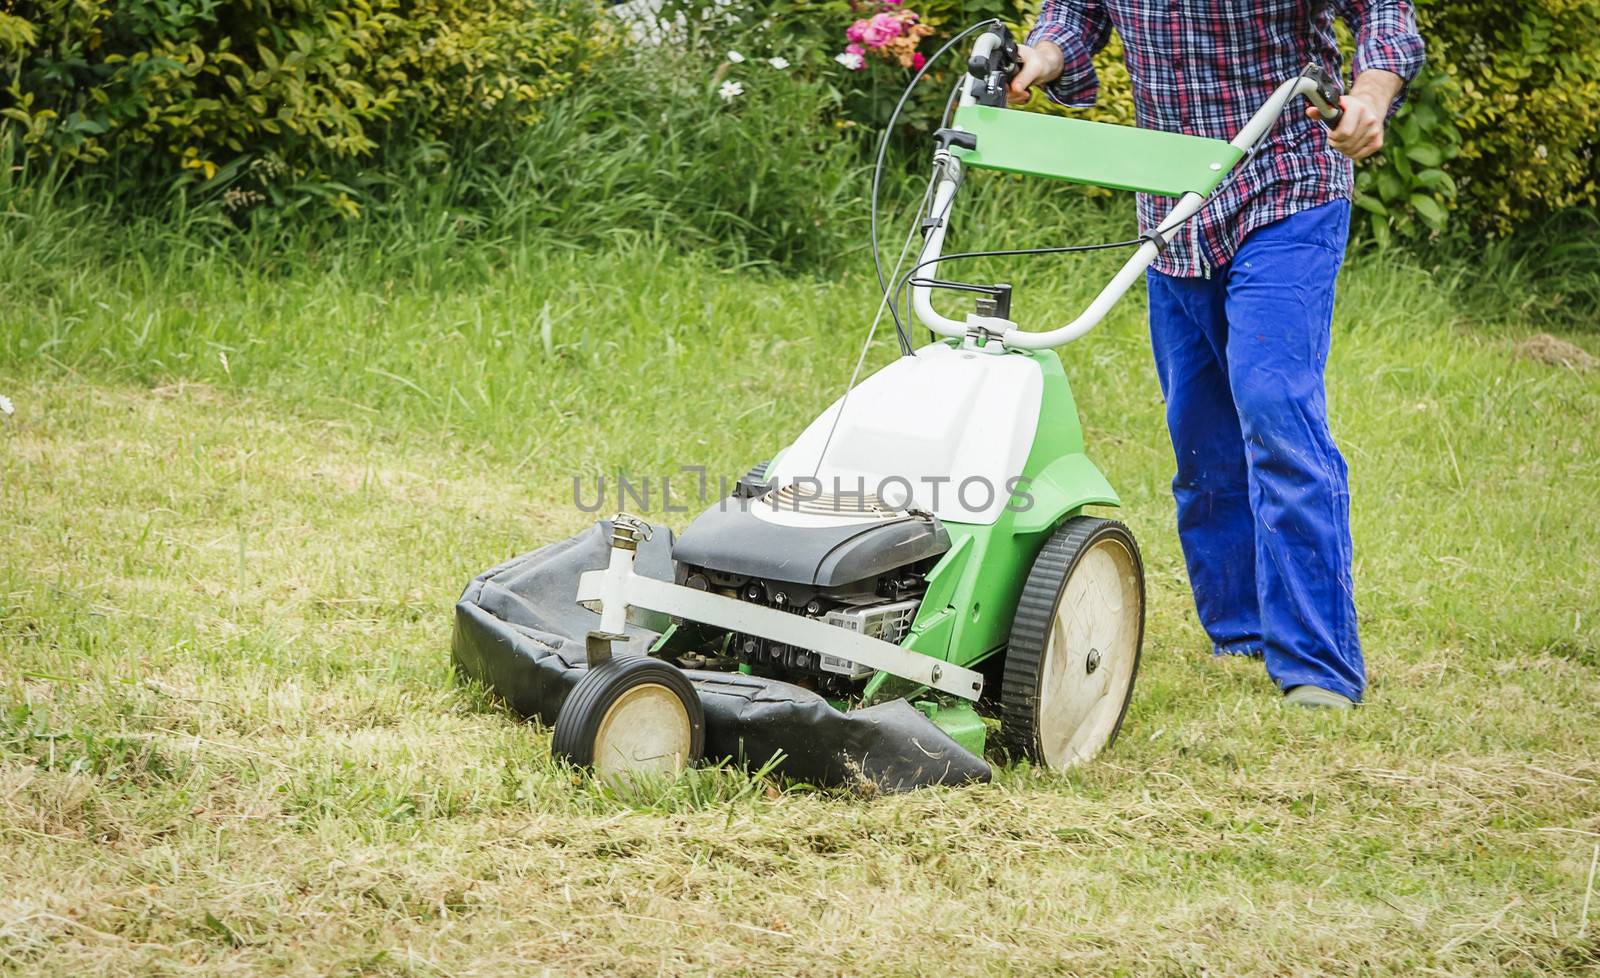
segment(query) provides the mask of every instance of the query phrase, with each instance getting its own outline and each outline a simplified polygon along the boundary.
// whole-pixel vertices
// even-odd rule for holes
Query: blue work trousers
[[[1324,383],[1336,278],[1346,247],[1350,207],[1342,199],[1294,215],[1250,233],[1232,260],[1204,279],[1149,273],[1150,332],[1176,461],[1173,484],[1179,535],[1200,620],[1218,654],[1259,654],[1281,690],[1307,683],[1359,700],[1366,682],[1352,593],[1347,467],[1329,432]]]

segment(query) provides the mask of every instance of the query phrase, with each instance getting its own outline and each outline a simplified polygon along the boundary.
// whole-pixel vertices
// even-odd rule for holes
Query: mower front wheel
[[[554,728],[551,752],[577,766],[592,768],[597,778],[603,782],[630,781],[641,778],[671,777],[700,760],[704,747],[704,711],[693,684],[678,668],[662,660],[641,656],[615,657],[587,670],[562,706]]]
[[[1034,562],[1019,602],[1005,658],[1001,693],[1002,741],[1014,756],[1026,756],[1046,768],[1061,769],[1089,760],[1115,740],[1130,700],[1140,657],[1144,627],[1144,581],[1141,557],[1133,536],[1122,522],[1077,516],[1058,526]]]

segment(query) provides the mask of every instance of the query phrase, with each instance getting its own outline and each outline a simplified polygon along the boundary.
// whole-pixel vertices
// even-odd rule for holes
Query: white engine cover
[[[936,342],[898,360],[869,377],[817,418],[781,456],[767,476],[781,486],[794,483],[825,495],[875,494],[894,507],[918,507],[952,523],[993,524],[1002,514],[1031,449],[1039,420],[1043,381],[1037,363],[1024,355],[972,352]],[[840,417],[830,443],[828,437],[836,416]]]

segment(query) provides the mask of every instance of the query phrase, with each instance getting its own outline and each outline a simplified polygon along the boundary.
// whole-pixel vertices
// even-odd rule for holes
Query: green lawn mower
[[[792,775],[815,781],[873,780],[890,789],[988,778],[984,755],[994,733],[1007,754],[1055,770],[1087,761],[1114,741],[1129,705],[1143,641],[1145,589],[1139,547],[1125,524],[1086,513],[1090,506],[1117,506],[1118,495],[1086,453],[1072,392],[1055,349],[1092,329],[1301,94],[1336,121],[1339,92],[1315,66],[1280,85],[1232,142],[1029,113],[1006,108],[1005,87],[1016,66],[1016,47],[1005,28],[991,23],[963,33],[978,34],[949,124],[934,135],[933,175],[915,230],[924,234],[920,255],[899,282],[917,319],[941,339],[906,354],[852,387],[768,462],[756,467],[674,539],[663,529],[623,514],[579,538],[496,569],[474,581],[458,610],[456,660],[464,673],[487,681],[524,714],[553,720],[555,753],[608,779],[670,774],[707,756],[763,763],[778,753]],[[952,206],[968,168],[991,169],[1175,197],[1179,202],[1080,316],[1060,328],[1030,333],[1009,319],[1010,288],[938,279]],[[956,320],[934,308],[936,290],[976,295],[973,311]],[[880,272],[886,298],[877,315],[899,303]]]

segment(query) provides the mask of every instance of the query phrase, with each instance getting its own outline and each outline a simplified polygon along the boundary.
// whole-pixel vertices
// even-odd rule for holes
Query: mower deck
[[[970,707],[915,706],[901,698],[841,711],[821,694],[778,679],[733,672],[685,669],[705,712],[705,757],[759,768],[777,756],[784,776],[816,785],[872,786],[886,792],[988,781],[993,773],[981,756],[982,721]],[[573,601],[582,574],[609,566],[611,524],[602,520],[573,537],[492,568],[471,581],[456,606],[452,649],[455,668],[462,677],[482,683],[521,716],[554,726],[571,691],[587,671],[585,638],[598,616]],[[673,579],[671,530],[656,526],[650,540],[640,542],[634,568],[639,576],[663,584]],[[645,655],[670,625],[665,616],[640,614],[613,644],[615,655]],[[942,731],[940,723],[948,724],[958,737]]]

